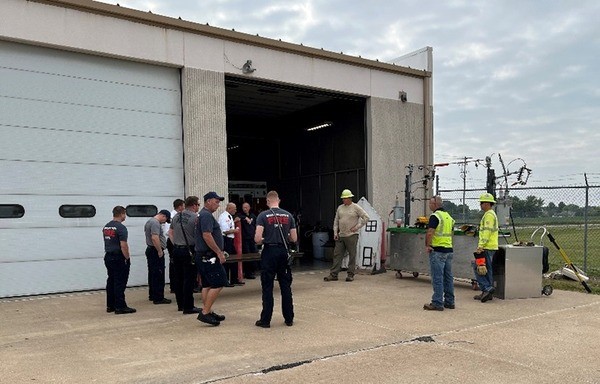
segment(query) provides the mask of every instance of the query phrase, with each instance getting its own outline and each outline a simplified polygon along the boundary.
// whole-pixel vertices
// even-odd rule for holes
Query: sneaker
[[[196,307],[191,308],[193,309],[182,310],[182,311],[184,315],[189,314],[197,314],[201,313],[201,309]]]
[[[485,292],[481,297],[481,302],[483,303],[488,301],[493,300],[493,290],[492,290]]]
[[[455,309],[455,304],[448,304],[444,303],[444,308],[451,309]]]
[[[476,295],[472,298],[475,300],[481,300],[481,299],[483,295],[483,293]]]
[[[347,282],[351,282],[354,281],[354,277],[353,276],[350,276],[346,277],[345,281]]]
[[[223,315],[218,314],[214,312],[211,312],[211,314],[216,320],[220,321],[224,321],[226,317]]]
[[[260,320],[257,320],[255,323],[255,324],[257,327],[266,328],[270,328],[270,323],[267,323]]]
[[[434,305],[430,303],[431,304],[425,304],[423,307],[424,310],[428,310],[443,311],[444,309],[443,307],[439,307]]]
[[[115,312],[115,308],[113,307],[107,307],[106,310],[107,313]]]
[[[201,312],[198,315],[197,319],[202,322],[205,323],[215,326],[217,326],[221,323],[210,314],[205,314]]]
[[[329,276],[324,277],[324,281],[338,281],[338,277],[336,276],[329,275]]]
[[[285,321],[285,325],[288,326],[293,326],[293,320],[289,320],[291,321]]]
[[[115,314],[126,314],[135,313],[136,311],[136,309],[130,307],[127,307],[123,308],[115,309]]]

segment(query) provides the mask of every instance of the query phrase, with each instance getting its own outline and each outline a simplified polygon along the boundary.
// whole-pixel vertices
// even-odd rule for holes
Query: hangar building
[[[132,263],[129,285],[146,285],[143,226],[148,217],[170,206],[175,198],[193,194],[200,196],[210,190],[229,195],[229,186],[278,190],[282,198],[282,206],[301,218],[301,232],[319,225],[331,226],[341,190],[349,187],[358,198],[365,196],[384,219],[403,187],[406,164],[432,164],[432,80],[431,47],[418,52],[424,63],[421,68],[377,61],[194,23],[147,12],[88,0],[1,0],[0,5],[0,180],[0,297],[104,288],[105,284],[101,231],[115,205],[126,205]],[[423,209],[423,203],[414,203],[413,213]]]

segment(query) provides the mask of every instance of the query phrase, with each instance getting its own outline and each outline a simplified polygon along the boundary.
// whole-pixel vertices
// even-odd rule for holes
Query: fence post
[[[583,269],[587,274],[587,251],[588,239],[587,241],[588,235],[588,220],[589,198],[589,185],[587,175],[588,174],[584,173],[585,185],[585,196],[584,219],[584,246],[583,265]]]

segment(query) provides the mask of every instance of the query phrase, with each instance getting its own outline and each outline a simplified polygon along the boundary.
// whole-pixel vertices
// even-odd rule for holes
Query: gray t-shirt
[[[177,213],[172,220],[171,228],[173,232],[173,241],[175,245],[184,246],[184,245],[195,246],[195,227],[198,216],[195,212],[189,210],[185,210],[180,213]],[[185,236],[183,235],[185,230]]]
[[[166,239],[163,233],[163,229],[161,224],[156,218],[152,217],[146,223],[144,227],[146,242],[147,246],[153,247],[152,239],[152,235],[159,235],[159,236],[161,242],[161,246],[164,250],[166,247]]]

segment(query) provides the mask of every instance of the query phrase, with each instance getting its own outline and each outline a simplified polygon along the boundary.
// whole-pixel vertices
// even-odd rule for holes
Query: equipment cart
[[[429,258],[425,248],[425,229],[409,227],[393,227],[388,229],[390,236],[390,254],[389,267],[397,271],[395,276],[402,279],[402,272],[412,273],[415,278],[421,273],[429,274]],[[473,280],[473,268],[471,262],[473,259],[473,252],[477,247],[478,238],[471,235],[467,235],[462,231],[455,231],[453,239],[453,274],[455,278],[461,278],[470,280],[475,289],[477,284]]]

